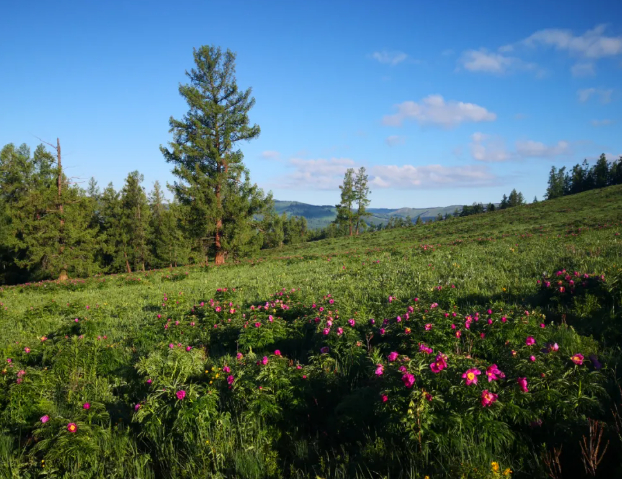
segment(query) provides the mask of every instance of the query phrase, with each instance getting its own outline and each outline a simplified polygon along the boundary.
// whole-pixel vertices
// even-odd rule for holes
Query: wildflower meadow
[[[363,234],[273,250],[223,266],[195,266],[61,282],[41,282],[0,288],[0,477],[135,478],[521,478],[622,477],[622,435],[620,375],[622,328],[622,187],[615,186],[527,206],[431,224]]]

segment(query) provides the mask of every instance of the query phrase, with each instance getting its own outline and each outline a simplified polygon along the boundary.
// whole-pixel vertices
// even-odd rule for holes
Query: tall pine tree
[[[243,163],[243,154],[237,147],[239,142],[256,138],[261,131],[258,125],[249,126],[248,113],[255,103],[250,88],[239,92],[235,76],[235,54],[228,50],[223,53],[219,47],[204,46],[194,50],[195,67],[186,73],[191,82],[178,88],[190,109],[180,121],[171,117],[169,124],[173,139],[168,148],[160,148],[167,162],[174,164],[173,173],[179,180],[171,187],[181,204],[193,206],[192,213],[197,219],[192,232],[197,243],[204,247],[213,241],[216,264],[224,264],[228,248],[239,246],[241,241],[252,239],[252,235],[248,234],[249,224],[257,210],[264,210],[263,193],[256,188],[248,187],[242,176],[247,176]]]

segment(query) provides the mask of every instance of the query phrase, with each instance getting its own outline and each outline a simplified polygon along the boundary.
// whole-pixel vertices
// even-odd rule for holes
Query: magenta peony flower
[[[477,384],[478,381],[476,377],[482,373],[478,369],[472,368],[466,371],[462,376],[466,381],[466,385],[468,386],[472,384]]]
[[[386,395],[382,395],[382,400],[383,402],[387,402],[388,400],[388,396]]]
[[[527,379],[524,377],[519,377],[517,380],[518,383],[522,391],[526,393],[527,391],[528,393],[528,386]]]
[[[186,393],[185,390],[180,390],[178,391],[177,391],[176,395],[178,399],[178,400],[182,400],[186,397]]]
[[[504,378],[505,378],[505,374],[501,371],[498,368],[496,364],[493,364],[486,369],[486,373],[488,380],[488,382],[492,382],[494,380],[498,380]]]
[[[433,349],[423,343],[422,342],[419,346],[419,351],[427,354],[431,354],[433,353]]]
[[[268,364],[269,360],[267,356],[264,356],[261,362],[264,365]]]
[[[378,377],[379,376],[383,375],[384,368],[382,364],[377,364],[377,369],[376,367],[375,373]]]
[[[348,322],[351,327],[354,327],[355,325],[355,320],[353,319],[349,319]]]
[[[230,386],[231,385],[233,384],[235,379],[234,380],[234,376],[230,375],[227,378],[227,382]]]
[[[186,349],[187,353],[188,352],[192,350],[192,347],[191,346],[187,346]]]
[[[395,352],[391,352],[388,356],[388,360],[391,362],[395,361],[399,356],[399,353]]]
[[[497,402],[498,395],[487,390],[483,390],[482,392],[481,399],[481,403],[483,407],[487,407],[492,405],[496,400]]]
[[[280,349],[279,351],[278,349],[274,351],[274,355],[277,356],[281,356],[281,354]]]
[[[78,429],[77,425],[74,423],[69,423],[67,426],[67,430],[72,433],[76,433]]]
[[[225,365],[222,370],[223,370],[223,372],[229,373],[231,369],[230,368],[229,366]]]
[[[28,354],[31,351],[30,348],[26,347],[24,348],[24,352]]]
[[[536,341],[535,340],[532,336],[530,336],[526,338],[526,345],[529,346],[534,345]]]
[[[577,365],[582,365],[584,360],[584,356],[582,354],[576,353],[578,354],[574,354],[571,358],[572,362],[576,364]]]
[[[50,418],[48,415],[45,415],[40,418],[40,421],[44,424],[48,422]]]
[[[415,376],[409,373],[407,373],[402,376],[402,380],[404,384],[407,388],[412,388],[415,382]]]
[[[448,366],[446,362],[447,356],[441,353],[440,353],[435,357],[435,362],[430,365],[431,370],[435,373],[439,373]]]
[[[141,407],[141,405],[140,404],[136,404],[134,408],[135,408],[135,411],[138,411]]]
[[[90,409],[90,403],[87,402],[83,404],[83,409],[87,410]]]

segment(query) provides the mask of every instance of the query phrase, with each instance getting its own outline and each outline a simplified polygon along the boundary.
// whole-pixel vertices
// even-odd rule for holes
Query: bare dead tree
[[[61,149],[59,138],[57,138],[57,143],[54,145],[37,137],[41,141],[56,150],[57,156],[57,167],[58,171],[57,182],[57,200],[56,211],[58,212],[60,220],[59,237],[59,257],[62,257],[65,247],[64,227],[65,223],[63,202],[62,197],[62,172]],[[67,270],[67,264],[62,265],[58,280],[61,281],[65,281],[68,279]]]

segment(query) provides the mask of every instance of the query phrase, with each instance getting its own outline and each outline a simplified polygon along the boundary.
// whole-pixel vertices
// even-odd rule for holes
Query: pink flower
[[[584,356],[582,354],[576,353],[578,354],[574,354],[571,358],[572,362],[576,364],[577,365],[582,365],[584,360]]]
[[[536,360],[536,357],[532,355],[530,357],[530,361],[533,362],[537,361]]]
[[[415,376],[409,373],[407,373],[402,376],[402,380],[404,384],[407,388],[412,388],[415,382]]]
[[[50,418],[48,415],[45,415],[40,418],[40,421],[44,424],[48,422]]]
[[[234,383],[234,379],[235,380],[233,375],[229,375],[227,378],[227,382],[230,386],[231,385]]]
[[[136,404],[135,407],[135,411],[138,411],[141,407],[141,405],[140,404]]]
[[[535,341],[534,337],[530,336],[526,338],[526,345],[529,346],[534,345],[536,341]]]
[[[192,350],[192,347],[191,346],[187,346],[186,349],[187,353],[188,352]]]
[[[448,366],[446,362],[447,356],[441,353],[440,353],[435,357],[435,362],[430,365],[431,370],[435,373],[439,373]]]
[[[348,322],[351,327],[354,327],[355,325],[355,320],[353,319],[349,319]]]
[[[261,323],[260,322],[256,322],[255,321],[254,326],[257,328],[261,327]]]
[[[384,328],[380,328],[379,332],[380,332],[381,335],[384,335],[386,331],[385,330]]]
[[[244,357],[243,356],[242,353],[238,352],[236,356],[237,359],[240,360]]]
[[[398,358],[399,354],[400,353],[395,352],[391,352],[388,356],[388,360],[391,362],[395,361]]]
[[[432,329],[432,324],[429,323],[425,325],[425,330],[428,331]]]
[[[419,351],[427,354],[431,354],[433,353],[433,349],[423,343],[422,342],[419,346]]]
[[[528,392],[528,386],[527,379],[524,377],[519,377],[518,379],[517,377],[517,382],[519,385],[522,391],[526,393]]]
[[[478,369],[472,368],[466,371],[462,376],[466,381],[466,385],[468,386],[472,384],[477,384],[478,381],[476,377],[482,373]]]
[[[26,347],[24,348],[24,352],[28,354],[31,351],[30,348]]]
[[[338,327],[337,329],[337,333],[339,337],[340,336],[342,335],[344,331],[342,327]]]
[[[279,351],[278,349],[274,351],[274,355],[277,356],[281,356],[281,354],[280,349]]]
[[[456,331],[455,335],[457,339],[458,338],[459,339],[460,338],[462,333],[460,332],[462,331]]]
[[[323,354],[327,354],[329,351],[329,347],[327,346],[325,346],[321,348],[320,351]]]
[[[481,399],[481,403],[483,407],[487,407],[492,405],[496,400],[497,402],[498,395],[487,390],[483,390],[482,392]]]
[[[382,364],[377,364],[377,369],[376,367],[375,373],[378,377],[379,376],[383,375],[383,372],[384,368]]]
[[[388,400],[388,396],[386,395],[382,395],[382,400],[383,402],[387,402]]]
[[[185,390],[180,390],[178,391],[177,391],[176,395],[178,399],[178,400],[182,400],[186,397],[186,393]]]
[[[330,329],[329,328],[325,328],[324,330],[323,328],[323,333],[324,335],[328,335],[330,333]]]
[[[87,410],[90,409],[90,403],[87,402],[83,404],[83,409]]]
[[[172,343],[170,343],[169,346],[169,348],[173,349],[174,348],[174,344]]]
[[[231,370],[229,366],[224,366],[222,370],[223,370],[223,372],[229,373]]]
[[[261,362],[264,365],[268,364],[269,360],[267,356],[264,356]]]
[[[67,426],[67,430],[72,433],[76,433],[78,429],[77,425],[74,423],[69,423]]]
[[[433,396],[429,393],[425,393],[425,397],[427,401],[431,401],[433,400]]]
[[[494,380],[498,380],[504,378],[505,378],[505,374],[501,371],[498,368],[496,364],[493,364],[486,369],[486,373],[488,380],[488,382],[492,382]]]

